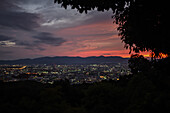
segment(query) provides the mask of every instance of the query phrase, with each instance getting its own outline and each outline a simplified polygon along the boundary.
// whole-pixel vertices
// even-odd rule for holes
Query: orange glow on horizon
[[[73,53],[72,51],[72,55],[68,55],[68,56],[77,57],[75,56],[83,57],[98,56],[103,56],[107,57],[112,56],[119,56],[125,58],[130,58],[130,54],[128,54],[128,50],[114,51],[105,51],[99,50],[96,50],[92,51],[86,51],[80,52],[76,53],[78,52]]]

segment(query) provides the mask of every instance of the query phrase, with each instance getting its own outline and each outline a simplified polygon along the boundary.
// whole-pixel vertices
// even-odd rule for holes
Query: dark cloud
[[[14,53],[10,50],[3,47],[0,47],[0,60],[5,59],[9,59],[6,57],[11,57],[11,53],[12,54]],[[1,45],[1,44],[0,43],[0,45]]]
[[[11,51],[6,51],[0,50],[1,56],[4,55],[14,53]]]
[[[20,41],[16,41],[16,44],[20,46],[23,46],[25,50],[26,49],[33,50],[37,50],[44,51],[46,49],[40,46],[42,45],[38,44],[34,43],[36,42],[26,42]]]
[[[43,51],[46,50],[44,44],[54,46],[59,46],[65,42],[67,41],[63,39],[64,38],[58,37],[53,36],[53,34],[46,32],[41,32],[39,33],[35,36],[31,37],[35,40],[31,41],[25,41],[15,40],[16,45],[21,46],[25,47],[24,48],[24,49],[35,50]]]
[[[7,36],[1,35],[0,36],[0,41],[5,41],[10,40],[15,38]]]
[[[95,10],[90,12],[86,15],[92,17],[88,19],[87,19],[84,24],[91,24],[104,22],[108,21],[108,22],[112,20],[112,15],[113,15],[112,11],[103,12],[99,12]]]
[[[38,17],[36,14],[34,14],[23,12],[0,12],[0,26],[8,28],[17,29],[30,31],[37,27],[39,27],[39,24],[37,23]]]
[[[47,5],[54,4],[53,0],[13,0],[18,4],[22,4],[35,5],[41,5],[39,6]]]
[[[21,10],[21,8],[16,5],[14,1],[16,0],[11,1],[9,0],[1,0],[0,5],[0,10],[1,12],[6,11],[19,10]]]
[[[0,47],[11,47],[15,46],[14,37],[11,37],[3,35],[0,34]]]
[[[54,36],[50,33],[44,32],[42,32],[40,33],[37,35],[32,37],[36,39],[38,39],[34,42],[39,43],[46,44],[54,46],[59,46],[65,42],[67,41],[65,40],[64,39],[60,37],[56,37]]]
[[[18,6],[13,3],[15,0],[13,2],[8,0],[2,0],[0,4],[0,28],[9,28],[16,29],[25,30],[29,31],[35,29],[33,28],[39,27],[38,19],[39,21],[39,16],[38,14],[28,13],[30,12],[25,12],[22,8]]]

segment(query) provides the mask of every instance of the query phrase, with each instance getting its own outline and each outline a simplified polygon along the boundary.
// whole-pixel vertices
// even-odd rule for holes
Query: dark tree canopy
[[[125,43],[129,47],[131,48],[132,47],[135,52],[142,51],[148,51],[150,50],[154,52],[157,57],[160,53],[161,53],[170,55],[170,41],[168,40],[169,36],[168,32],[170,27],[168,22],[170,18],[169,17],[168,13],[169,9],[168,3],[164,2],[149,0],[150,1],[142,0],[136,0],[129,8],[127,12],[127,14],[123,14],[124,17],[126,17],[125,21],[120,22],[118,30],[120,31],[121,38]]]
[[[116,8],[119,11],[123,11],[124,9],[125,4],[128,3],[132,2],[134,0],[55,0],[55,4],[57,1],[57,3],[62,5],[62,7],[67,8],[68,5],[71,6],[72,9],[76,9],[81,13],[86,12],[86,14],[88,10],[94,10],[96,7],[98,11],[102,11],[112,9],[114,12]]]
[[[81,13],[85,12],[86,13],[90,10],[92,10],[97,9],[98,11],[113,10],[113,18],[115,23],[119,25],[118,30],[121,37],[121,40],[125,43],[125,47],[126,49],[130,49],[130,52],[133,51],[137,53],[141,51],[151,51],[156,55],[154,56],[159,56],[160,53],[167,54],[169,57],[170,53],[170,41],[168,40],[169,36],[168,31],[169,33],[169,22],[170,18],[168,14],[170,9],[168,2],[155,0],[55,0],[55,3],[61,4],[62,7],[67,8],[67,6],[71,6],[72,9],[76,9]]]

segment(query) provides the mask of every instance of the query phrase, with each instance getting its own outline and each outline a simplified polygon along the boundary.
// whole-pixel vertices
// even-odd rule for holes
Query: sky
[[[1,0],[0,7],[0,60],[8,60],[28,58],[34,58],[48,56],[78,56],[82,57],[95,56],[114,56],[129,57],[129,50],[124,49],[124,45],[118,35],[117,29],[117,25],[113,24],[113,19],[111,18],[113,15],[112,11],[100,12],[96,11],[96,10],[88,12],[87,14],[83,13],[81,14],[76,10],[70,8],[66,9],[62,8],[59,4],[54,4],[54,0]]]

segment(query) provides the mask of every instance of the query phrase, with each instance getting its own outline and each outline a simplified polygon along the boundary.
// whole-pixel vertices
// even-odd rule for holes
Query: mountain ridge
[[[16,64],[96,64],[94,63],[98,64],[102,64],[115,63],[127,63],[129,58],[123,58],[119,56],[107,56],[109,57],[102,56],[98,56],[82,57],[77,57],[61,56],[56,56],[54,57],[41,57],[32,59],[28,58],[24,59],[10,60],[0,60],[0,64],[2,65],[3,64],[7,64],[11,65]]]

